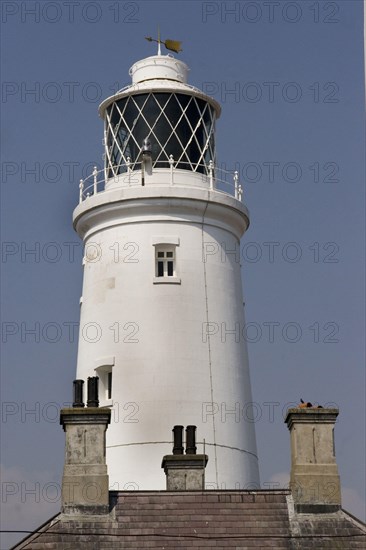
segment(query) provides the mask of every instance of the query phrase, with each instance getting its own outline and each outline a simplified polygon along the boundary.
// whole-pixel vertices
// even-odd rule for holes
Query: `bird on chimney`
[[[318,404],[319,405],[312,405],[312,403],[308,402],[304,402],[304,401],[301,397],[300,401],[300,405],[299,403],[298,408],[323,408],[323,406]]]
[[[312,403],[308,402],[304,402],[304,401],[301,397],[300,401],[300,405],[299,403],[298,408],[309,408],[313,407]]]

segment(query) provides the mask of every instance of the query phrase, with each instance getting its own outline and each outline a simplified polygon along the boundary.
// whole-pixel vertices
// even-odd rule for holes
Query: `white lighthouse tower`
[[[206,473],[206,487],[223,489],[259,487],[259,477],[246,342],[243,337],[244,317],[240,264],[238,260],[240,239],[249,225],[248,212],[242,201],[242,191],[236,174],[222,174],[216,169],[215,122],[220,114],[220,106],[215,100],[187,83],[188,66],[172,56],[158,54],[135,63],[130,70],[132,84],[102,102],[99,111],[105,125],[105,169],[80,184],[80,202],[74,212],[74,227],[85,244],[84,269],[77,370],[77,379],[99,376],[100,405],[112,407],[112,421],[107,433],[107,462],[111,488],[148,490],[165,488],[165,476],[160,467],[162,457],[171,451],[171,434],[174,425],[197,425],[197,449],[209,457]]]

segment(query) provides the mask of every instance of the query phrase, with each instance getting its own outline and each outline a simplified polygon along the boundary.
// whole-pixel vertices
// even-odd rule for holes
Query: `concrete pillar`
[[[60,415],[60,422],[66,434],[65,462],[62,483],[62,512],[67,515],[102,514],[109,514],[109,482],[105,454],[105,434],[110,421],[111,413],[110,409],[94,407],[74,408],[62,409]]]
[[[291,470],[290,485],[293,495],[296,511],[305,513],[330,512],[337,510],[341,507],[341,500],[340,481],[335,456],[334,433],[334,426],[338,413],[338,409],[312,408],[290,408],[287,413],[285,421],[290,431],[291,445]]]
[[[166,489],[169,491],[204,490],[205,486],[205,470],[208,460],[207,454],[188,454],[186,455],[167,455],[163,457],[162,466],[166,475]]]

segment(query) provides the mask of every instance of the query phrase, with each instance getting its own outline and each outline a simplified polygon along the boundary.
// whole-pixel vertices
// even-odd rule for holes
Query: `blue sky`
[[[3,506],[6,529],[35,527],[58,510],[59,501],[51,483],[59,483],[62,475],[64,435],[58,424],[58,409],[70,400],[76,365],[77,342],[69,328],[78,320],[82,278],[82,246],[72,228],[71,216],[78,199],[78,180],[90,172],[94,163],[101,167],[103,127],[97,113],[98,103],[129,82],[128,69],[136,61],[156,52],[155,46],[143,40],[145,35],[155,35],[160,24],[162,37],[183,40],[183,52],[178,56],[191,67],[189,82],[211,94],[223,107],[217,126],[218,161],[223,167],[239,170],[252,223],[241,247],[247,323],[251,323],[249,349],[253,396],[259,410],[256,426],[262,483],[284,482],[290,463],[289,436],[283,421],[283,409],[301,399],[338,405],[340,413],[336,428],[336,449],[343,490],[344,508],[364,518],[365,485],[364,226],[364,144],[363,9],[362,1],[302,2],[87,2],[73,2],[1,2],[2,141],[2,401],[2,467],[6,484]],[[3,537],[1,549],[18,538]]]

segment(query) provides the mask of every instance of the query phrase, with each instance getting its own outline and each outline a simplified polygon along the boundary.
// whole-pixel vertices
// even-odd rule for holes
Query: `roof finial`
[[[158,56],[162,55],[161,54],[161,45],[160,32],[160,28],[158,25]]]

